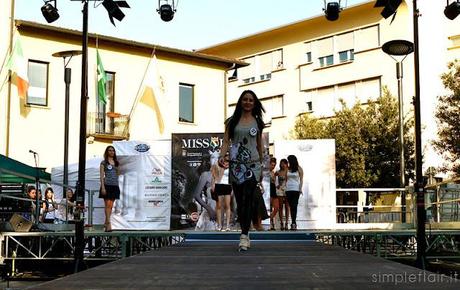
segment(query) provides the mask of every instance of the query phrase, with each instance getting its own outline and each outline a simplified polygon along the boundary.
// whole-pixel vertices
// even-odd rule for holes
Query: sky
[[[189,50],[200,49],[276,27],[323,14],[324,0],[175,0],[177,10],[172,21],[164,23],[156,11],[158,7],[158,0],[126,0],[131,7],[131,9],[122,9],[126,16],[120,23],[115,19],[116,28],[110,23],[106,10],[99,1],[90,1],[89,8],[89,32],[164,46]],[[50,25],[74,29],[82,30],[82,5],[80,0],[57,0],[57,7],[61,17]],[[47,24],[41,13],[40,7],[44,4],[44,0],[15,0],[15,18]],[[342,6],[350,6],[367,1],[363,0],[341,0]],[[161,0],[161,4],[167,1]]]

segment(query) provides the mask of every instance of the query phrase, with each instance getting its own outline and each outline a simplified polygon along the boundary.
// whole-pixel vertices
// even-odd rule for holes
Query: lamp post
[[[71,72],[71,68],[67,67],[73,56],[82,54],[81,50],[70,50],[68,51],[63,51],[52,54],[52,56],[57,57],[62,57],[64,64],[64,71],[65,93],[65,112],[64,127],[65,125],[64,132],[64,151],[63,174],[63,185],[64,183],[63,192],[63,197],[64,199],[68,183],[68,154],[69,132],[69,112],[70,94]],[[69,59],[66,61],[67,57]]]
[[[385,53],[391,56],[396,62],[396,76],[398,83],[398,92],[399,114],[399,142],[400,164],[400,187],[403,188],[405,187],[405,168],[404,145],[404,121],[403,98],[402,80],[403,78],[403,62],[406,57],[414,51],[414,45],[410,41],[404,40],[392,40],[383,44],[382,49]],[[404,190],[401,195],[401,202],[402,210],[401,221],[406,223],[406,196]],[[399,60],[392,56],[403,56],[402,60]]]

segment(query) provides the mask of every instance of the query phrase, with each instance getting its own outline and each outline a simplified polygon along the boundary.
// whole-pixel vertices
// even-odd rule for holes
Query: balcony
[[[128,126],[129,122],[129,115],[123,115],[119,113],[111,112],[106,113],[106,114],[98,112],[88,112],[87,129],[87,136],[91,136],[97,139],[122,140],[129,138],[129,130]]]

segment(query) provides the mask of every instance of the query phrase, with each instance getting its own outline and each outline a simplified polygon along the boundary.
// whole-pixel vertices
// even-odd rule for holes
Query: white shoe
[[[240,236],[239,251],[247,251],[250,246],[250,241],[248,236],[243,234]]]

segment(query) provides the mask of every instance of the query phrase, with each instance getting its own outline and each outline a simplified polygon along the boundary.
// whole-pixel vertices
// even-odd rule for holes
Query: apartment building
[[[406,114],[413,109],[412,99],[414,95],[414,61],[413,54],[393,59],[382,51],[382,45],[390,40],[401,39],[413,42],[413,22],[412,1],[403,1],[399,7],[395,19],[384,19],[380,14],[382,8],[374,8],[375,1],[368,1],[345,8],[337,21],[328,21],[323,14],[227,42],[222,43],[198,50],[204,53],[240,59],[251,65],[229,73],[228,96],[230,114],[242,90],[251,89],[256,92],[267,110],[266,121],[271,142],[281,139],[289,139],[296,117],[302,114],[311,114],[316,117],[328,118],[333,116],[335,111],[341,108],[341,99],[349,106],[357,102],[363,104],[378,97],[382,93],[382,89],[385,85],[394,97],[398,96],[395,62],[403,60],[403,109]],[[424,152],[424,169],[441,164],[442,160],[433,149],[430,142],[436,137],[436,125],[434,114],[438,95],[445,93],[439,78],[440,74],[445,71],[447,62],[459,56],[460,32],[456,23],[445,18],[443,12],[445,4],[438,1],[419,0],[420,18],[420,51],[422,135],[422,144]]]

